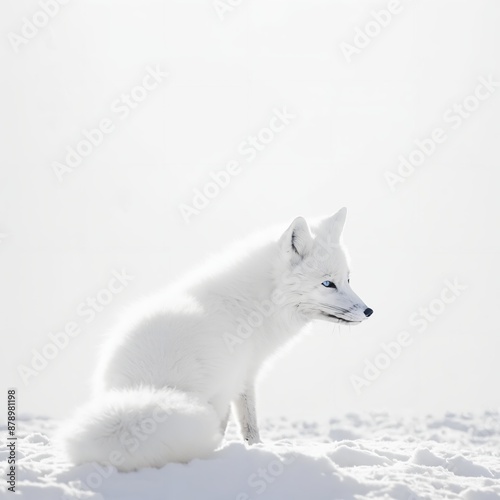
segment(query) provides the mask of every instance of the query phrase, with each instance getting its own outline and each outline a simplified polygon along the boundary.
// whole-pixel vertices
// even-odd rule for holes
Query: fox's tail
[[[114,466],[120,471],[129,471],[147,467],[160,467],[170,462],[187,462],[194,458],[206,457],[218,446],[222,438],[219,419],[211,406],[192,395],[173,389],[158,390],[147,387],[127,390],[114,390],[104,394],[80,410],[76,417],[62,432],[61,437],[63,446],[70,460],[76,464],[93,461]]]

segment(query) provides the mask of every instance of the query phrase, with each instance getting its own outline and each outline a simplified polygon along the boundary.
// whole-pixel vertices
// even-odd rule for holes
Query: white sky
[[[500,86],[455,129],[445,119],[447,110],[474,93],[480,76],[500,81],[500,3],[494,0],[403,2],[402,11],[348,64],[339,44],[353,42],[356,27],[362,29],[387,2],[253,0],[242,3],[220,21],[210,0],[172,1],[104,1],[71,2],[16,53],[7,38],[39,9],[36,1],[4,2],[1,18],[0,225],[0,276],[1,386],[18,387],[21,412],[65,416],[88,397],[96,351],[109,325],[135,300],[165,285],[237,238],[276,222],[287,226],[294,217],[330,214],[345,204],[349,209],[345,238],[352,257],[352,287],[376,311],[370,321],[349,331],[318,323],[303,340],[280,360],[262,383],[258,410],[262,416],[284,414],[312,419],[339,411],[380,409],[421,412],[500,407],[498,359],[500,340],[495,311],[498,307],[499,256],[498,217]],[[82,333],[25,387],[16,370],[19,364],[30,365],[32,349],[42,349],[49,335],[75,319],[83,326]],[[60,184],[51,168],[54,161],[64,161],[66,148],[80,142],[82,129],[91,129],[108,116],[117,128]],[[239,160],[244,171],[188,225],[178,209],[208,182],[210,172],[224,168],[229,160]],[[415,340],[374,383],[358,396],[349,380],[380,352],[380,344],[393,339],[405,329]],[[383,173],[397,170],[399,155],[407,155],[437,127],[444,128],[448,138],[392,193]],[[78,304],[105,287],[114,269],[126,269],[136,279],[88,325],[77,314]],[[456,278],[468,287],[422,335],[407,322],[410,315],[439,296],[445,280]],[[284,106],[297,117],[249,164],[238,151],[238,144],[267,125],[275,109]],[[141,81],[149,64],[171,73],[124,121],[111,108],[113,102]]]

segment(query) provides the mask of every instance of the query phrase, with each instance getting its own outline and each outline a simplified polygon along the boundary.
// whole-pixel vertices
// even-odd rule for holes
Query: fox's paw
[[[246,438],[245,437],[245,441],[249,446],[257,444],[263,444],[262,441],[259,436],[250,436]]]

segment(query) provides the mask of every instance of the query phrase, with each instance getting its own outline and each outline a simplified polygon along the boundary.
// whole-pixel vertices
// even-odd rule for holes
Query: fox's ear
[[[321,223],[320,228],[334,241],[339,241],[346,221],[347,208],[343,206],[340,210],[330,217],[326,219]]]
[[[292,223],[282,236],[279,241],[282,252],[290,256],[292,263],[296,264],[306,256],[312,248],[313,240],[309,227],[306,221],[303,217],[297,217]]]

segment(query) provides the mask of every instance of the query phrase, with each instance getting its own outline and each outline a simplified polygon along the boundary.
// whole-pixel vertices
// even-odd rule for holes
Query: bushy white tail
[[[129,471],[147,467],[160,467],[170,462],[187,462],[192,459],[207,456],[216,448],[222,439],[219,420],[213,408],[194,396],[172,389],[157,390],[144,387],[130,390],[114,390],[106,393],[80,410],[76,417],[62,432],[63,445],[68,456],[73,463],[79,464],[93,461],[114,466],[120,471]]]

